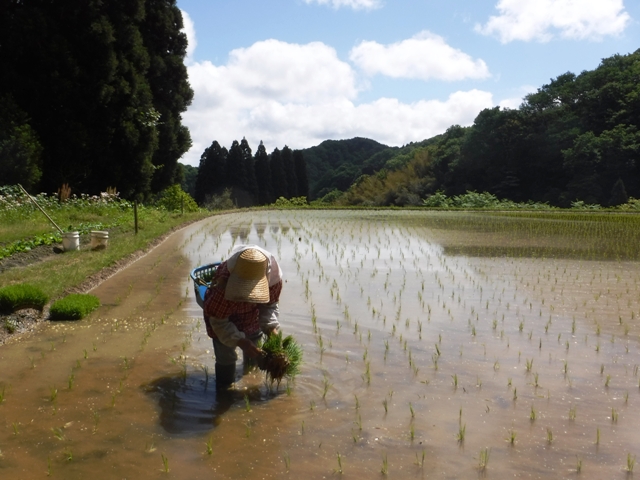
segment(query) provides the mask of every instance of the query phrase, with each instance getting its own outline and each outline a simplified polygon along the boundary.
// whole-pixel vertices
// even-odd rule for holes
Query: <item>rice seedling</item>
[[[285,464],[285,468],[288,473],[290,470],[291,461],[290,456],[288,452],[285,452],[283,455],[283,459]]]
[[[163,467],[162,471],[165,473],[169,473],[169,466],[168,457],[163,453],[161,453],[161,456]]]
[[[382,461],[381,473],[386,476],[388,473],[388,463],[387,456],[386,452],[383,456]]]
[[[552,428],[547,428],[546,431],[546,439],[548,444],[551,444],[553,441],[553,433],[551,429]]]
[[[533,422],[535,421],[537,417],[537,413],[533,405],[532,404],[529,416],[530,421]]]
[[[634,454],[633,456],[629,453],[627,454],[626,471],[630,474],[632,474],[634,469],[636,458]]]
[[[249,398],[247,394],[245,394],[244,397],[245,406],[245,410],[246,412],[250,412],[252,411]]]
[[[481,471],[485,471],[487,467],[489,461],[490,453],[490,448],[484,448],[480,450],[480,451],[478,459],[478,469]]]
[[[600,430],[601,429],[597,428],[596,433],[596,439],[595,444],[598,445],[600,444]]]
[[[510,446],[515,446],[517,434],[515,430],[511,429],[510,429],[508,433],[509,433],[507,440]]]
[[[342,456],[338,451],[337,454],[337,459],[338,467],[335,471],[335,473],[342,474],[343,474]]]
[[[382,402],[384,409],[386,415],[388,412],[388,401],[385,397]]]
[[[611,412],[611,422],[613,423],[617,423],[618,419],[618,413],[616,409],[612,407]]]
[[[576,406],[571,406],[569,410],[569,420],[574,421],[576,417]]]
[[[576,473],[580,473],[582,472],[583,464],[582,458],[578,455],[576,455]]]
[[[425,450],[423,449],[420,457],[419,458],[417,451],[415,454],[416,460],[414,463],[418,466],[422,468],[424,467],[424,463],[426,454]]]
[[[461,444],[464,443],[466,432],[466,424],[462,425],[459,425],[459,430],[456,436],[457,441]]]

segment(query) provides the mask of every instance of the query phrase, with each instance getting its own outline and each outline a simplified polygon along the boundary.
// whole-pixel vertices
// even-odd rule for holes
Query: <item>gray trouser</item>
[[[225,345],[216,338],[213,338],[213,344],[216,364],[225,365],[235,365],[238,358],[236,347],[230,347]],[[246,337],[255,345],[257,345],[258,341],[262,338],[263,332],[259,331],[251,336]],[[248,358],[243,361],[247,363]]]

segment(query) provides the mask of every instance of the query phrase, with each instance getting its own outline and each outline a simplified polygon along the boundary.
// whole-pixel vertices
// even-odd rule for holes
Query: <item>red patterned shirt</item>
[[[230,274],[225,261],[218,266],[211,283],[205,294],[204,309],[205,323],[209,337],[214,338],[218,338],[206,317],[212,317],[223,319],[227,318],[236,327],[238,331],[242,332],[247,336],[252,336],[261,329],[260,314],[261,306],[273,305],[278,303],[282,287],[282,280],[269,287],[270,298],[268,304],[260,304],[245,302],[238,302],[230,301],[225,299],[225,287]]]

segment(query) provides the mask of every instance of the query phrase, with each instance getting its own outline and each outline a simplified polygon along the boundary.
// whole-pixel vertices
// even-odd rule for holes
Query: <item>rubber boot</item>
[[[222,365],[215,363],[215,369],[216,389],[227,389],[230,385],[234,383],[235,379],[235,372],[236,368],[235,364],[229,365]]]

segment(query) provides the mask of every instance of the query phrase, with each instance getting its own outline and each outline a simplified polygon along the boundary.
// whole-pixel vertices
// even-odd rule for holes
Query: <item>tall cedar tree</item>
[[[272,190],[272,202],[281,197],[286,197],[288,192],[286,174],[281,153],[279,149],[275,148],[270,157],[270,163]]]
[[[292,198],[298,196],[297,187],[297,179],[296,177],[292,151],[286,144],[281,153],[283,165],[285,173],[286,179],[287,188],[285,198]]]
[[[220,146],[217,141],[213,141],[211,145],[202,154],[199,165],[195,185],[195,198],[199,205],[204,205],[208,197],[222,193],[227,184],[226,173],[226,166],[228,153],[226,148]]]
[[[273,197],[272,192],[271,172],[269,162],[269,157],[262,141],[261,142],[255,154],[254,165],[255,175],[257,182],[257,187],[258,191],[257,202],[260,205],[266,205],[271,203]]]
[[[309,186],[307,172],[307,168],[303,153],[299,150],[295,150],[293,153],[293,158],[295,173],[297,181],[297,191],[296,196],[306,197],[308,201],[309,191]]]
[[[146,76],[152,91],[154,108],[160,115],[157,125],[158,133],[158,147],[151,158],[155,168],[152,180],[152,191],[159,191],[180,181],[181,172],[178,167],[178,160],[191,146],[191,139],[188,129],[182,123],[181,113],[192,103],[193,91],[188,82],[187,70],[183,60],[186,56],[187,38],[184,32],[182,15],[174,0],[146,0],[145,6],[146,15],[141,27],[144,44],[150,56],[150,65]]]
[[[240,147],[242,151],[243,165],[243,169],[245,176],[242,183],[243,187],[251,196],[251,202],[253,205],[257,201],[258,193],[257,181],[255,176],[254,161],[252,154],[252,151],[246,139],[244,137],[240,143]]]
[[[124,197],[142,196],[150,192],[155,169],[152,161],[163,135],[172,128],[176,131],[176,148],[162,139],[174,160],[158,160],[159,164],[168,165],[169,177],[175,176],[175,161],[188,145],[186,131],[174,121],[190,100],[188,84],[185,91],[186,71],[179,68],[161,69],[162,61],[174,66],[181,58],[183,46],[152,45],[156,38],[168,34],[179,38],[181,22],[173,1],[117,0],[69,0],[62,2],[39,0],[4,2],[0,9],[0,92],[13,98],[19,109],[28,116],[30,125],[43,148],[41,190],[54,191],[63,183],[69,183],[75,192],[95,193],[114,185]],[[144,24],[146,20],[162,23],[162,11],[173,13],[173,19],[164,31]],[[170,99],[174,94],[183,96],[184,101]],[[158,93],[166,94],[165,98],[154,99]],[[158,186],[165,184],[168,179],[159,180]],[[161,122],[169,125],[159,128]]]

